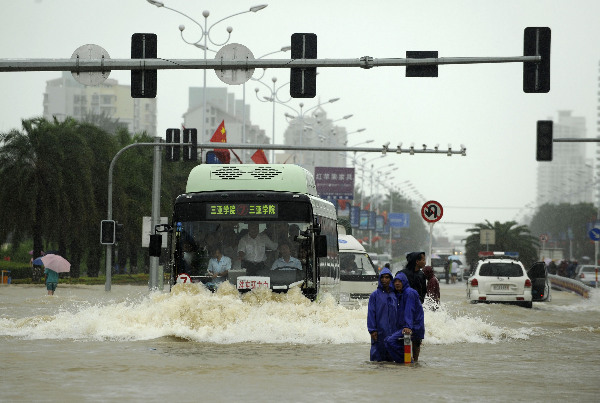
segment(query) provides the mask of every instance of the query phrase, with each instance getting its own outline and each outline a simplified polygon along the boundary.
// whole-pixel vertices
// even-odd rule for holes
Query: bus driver
[[[248,233],[240,239],[238,246],[238,254],[242,262],[241,267],[246,270],[246,274],[251,276],[256,275],[263,269],[265,268],[266,253],[266,247],[275,250],[277,247],[277,243],[273,242],[265,233],[259,233],[259,222],[250,222],[248,225]]]

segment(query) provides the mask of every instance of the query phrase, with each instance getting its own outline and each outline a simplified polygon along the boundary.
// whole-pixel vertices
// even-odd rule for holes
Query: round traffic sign
[[[548,240],[548,236],[545,234],[541,234],[540,237],[540,241],[543,242],[547,242]]]
[[[82,60],[103,59],[108,60],[110,57],[107,51],[98,45],[92,44],[87,44],[81,46],[74,51],[70,59]],[[103,83],[109,76],[111,71],[109,70],[98,72],[82,72],[72,71],[71,73],[74,79],[79,83],[88,86],[95,86]]]
[[[590,230],[588,234],[591,240],[594,241],[599,241],[600,239],[600,229],[598,228],[594,228]]]
[[[438,221],[442,218],[443,214],[443,208],[441,204],[436,201],[431,200],[425,203],[424,203],[421,210],[421,214],[424,220],[430,223],[433,223]]]
[[[251,51],[243,45],[236,43],[232,43],[225,46],[218,51],[215,57],[215,60],[223,60],[227,61],[234,60],[242,60],[251,61],[255,59]],[[235,85],[243,84],[251,78],[254,73],[254,68],[250,68],[248,69],[242,69],[236,70],[232,69],[220,70],[215,70],[217,77],[226,84]]]

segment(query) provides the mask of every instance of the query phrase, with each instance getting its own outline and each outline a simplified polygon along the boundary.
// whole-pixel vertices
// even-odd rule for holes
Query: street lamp
[[[307,109],[304,109],[304,103],[299,103],[299,111],[288,105],[282,102],[280,102],[274,98],[270,98],[275,102],[279,103],[293,111],[295,115],[286,112],[284,115],[288,120],[289,123],[294,122],[294,126],[300,125],[301,135],[305,134],[305,130],[313,130],[315,134],[319,134],[318,126],[321,124],[317,122],[312,123],[307,127],[306,123],[309,112],[325,104],[337,102],[341,98],[332,98],[324,102],[321,102]],[[313,169],[314,167],[315,163],[314,161],[316,153],[313,153]],[[306,165],[305,159],[303,157],[303,161]],[[314,120],[316,118],[313,116]]]
[[[222,46],[229,42],[231,33],[233,29],[230,25],[226,29],[228,34],[226,40],[221,43],[214,42],[210,35],[213,27],[223,21],[235,16],[251,12],[256,13],[268,6],[264,4],[251,7],[247,10],[230,15],[221,19],[209,26],[207,21],[210,14],[209,10],[204,10],[202,14],[204,18],[204,25],[188,15],[178,10],[165,6],[163,2],[155,0],[146,0],[151,4],[159,8],[164,8],[170,10],[183,16],[198,26],[202,32],[197,41],[190,41],[186,40],[183,34],[185,27],[183,24],[179,25],[180,34],[183,41],[188,44],[194,46],[203,50],[203,55],[205,62],[207,58],[208,41],[216,46]],[[206,69],[203,69],[203,104],[201,141],[205,143],[206,131],[206,110],[207,106],[206,101]]]

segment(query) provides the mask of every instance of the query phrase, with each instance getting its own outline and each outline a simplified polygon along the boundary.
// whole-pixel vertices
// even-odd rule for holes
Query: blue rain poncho
[[[384,342],[387,352],[394,362],[404,362],[404,354],[403,329],[408,328],[412,330],[412,334],[411,339],[423,339],[425,334],[424,318],[424,314],[421,302],[417,291],[410,287],[409,282],[406,276],[403,272],[398,272],[393,280],[400,280],[403,285],[401,293],[397,293],[397,313],[396,318],[395,331],[386,338]]]
[[[390,269],[384,268],[379,275],[378,288],[369,296],[367,323],[368,330],[370,334],[377,331],[378,335],[377,341],[371,340],[370,361],[392,361],[391,357],[387,353],[384,341],[386,337],[392,334],[396,329],[396,322],[398,301],[391,282],[387,292],[385,291],[381,282],[381,276],[387,274],[392,277]]]

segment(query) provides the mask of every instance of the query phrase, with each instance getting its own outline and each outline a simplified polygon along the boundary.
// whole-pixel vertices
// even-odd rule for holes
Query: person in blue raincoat
[[[394,279],[393,286],[398,300],[395,331],[385,339],[385,345],[388,353],[394,362],[404,363],[404,344],[403,339],[405,334],[411,334],[413,362],[417,362],[419,357],[421,342],[425,335],[424,314],[423,308],[417,291],[410,287],[409,282],[406,276],[403,272],[398,272]]]
[[[379,275],[378,288],[369,296],[368,308],[367,325],[371,338],[370,361],[392,361],[385,347],[384,341],[386,337],[392,334],[395,331],[396,321],[397,297],[391,285],[392,273],[388,268],[383,268]]]

